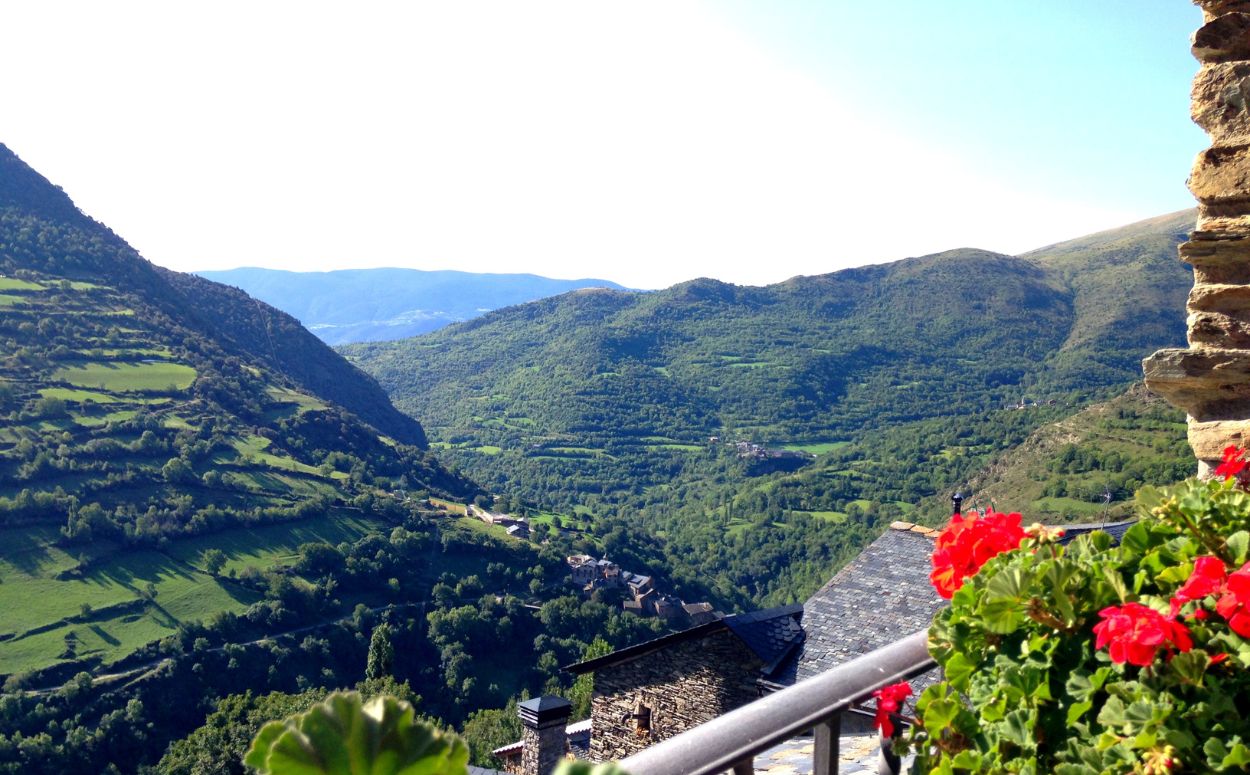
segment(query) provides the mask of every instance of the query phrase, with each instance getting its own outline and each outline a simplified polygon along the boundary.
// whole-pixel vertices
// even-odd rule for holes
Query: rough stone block
[[[1219,312],[1227,314],[1237,314],[1250,309],[1250,286],[1239,284],[1196,284],[1190,292],[1187,307],[1190,312]]]
[[[1250,415],[1250,351],[1245,350],[1200,347],[1193,349],[1166,349],[1158,351],[1142,362],[1148,388],[1200,421],[1222,420]]]
[[[1209,22],[1222,15],[1232,13],[1250,12],[1250,0],[1194,0],[1195,4],[1200,7],[1204,15],[1204,22]]]
[[[1250,59],[1250,13],[1242,12],[1230,12],[1215,17],[1206,22],[1194,35],[1191,50],[1196,59],[1204,63],[1216,63]]]
[[[1236,214],[1250,212],[1250,145],[1212,147],[1199,153],[1196,159],[1187,184],[1196,198],[1205,205],[1237,206]]]
[[[1209,206],[1200,204],[1196,227],[1199,231],[1250,234],[1250,213],[1245,212],[1245,207],[1239,203],[1234,205],[1216,206]]]
[[[1250,420],[1225,420],[1204,422],[1191,419],[1188,428],[1188,440],[1198,458],[1208,463],[1216,463],[1221,459],[1223,450],[1230,444],[1244,448],[1250,446]]]
[[[1245,348],[1250,348],[1250,322],[1243,318],[1249,317],[1243,311],[1242,315],[1213,311],[1201,311],[1190,314],[1188,318],[1188,341],[1191,346],[1227,347],[1231,346]]]
[[[1250,62],[1231,62],[1216,64],[1204,65],[1194,79],[1192,92],[1191,113],[1193,121],[1209,133],[1215,145],[1232,145],[1250,142]]]

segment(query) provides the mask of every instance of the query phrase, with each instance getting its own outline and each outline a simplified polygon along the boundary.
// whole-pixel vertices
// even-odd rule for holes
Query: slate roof
[[[616,651],[601,657],[564,667],[567,671],[577,674],[589,672],[611,665],[622,663],[688,640],[696,640],[728,628],[769,667],[784,656],[801,637],[802,629],[799,622],[804,610],[802,604],[791,605],[725,617]]]
[[[773,665],[792,650],[798,640],[802,640],[803,628],[799,621],[803,611],[803,606],[797,604],[788,606],[726,617],[722,621],[768,666]]]
[[[1106,532],[1111,535],[1114,543],[1118,544],[1127,530],[1135,524],[1137,520],[1133,519],[1124,521],[1105,523],[1089,523],[1059,526],[1066,532],[1061,540],[1063,544],[1069,543],[1080,535],[1098,530]]]
[[[779,662],[763,682],[774,687],[787,685],[819,673],[929,626],[935,614],[948,603],[937,595],[930,583],[929,573],[936,530],[904,522],[896,522],[804,603],[802,621],[804,636],[792,655]],[[1118,522],[1065,525],[1064,544],[1083,534],[1102,529],[1117,543],[1136,520]]]
[[[769,683],[787,685],[822,672],[928,626],[934,615],[947,602],[937,595],[930,583],[928,575],[936,530],[896,521],[883,535],[870,544],[803,604],[802,627],[805,636],[797,648],[766,677]]]

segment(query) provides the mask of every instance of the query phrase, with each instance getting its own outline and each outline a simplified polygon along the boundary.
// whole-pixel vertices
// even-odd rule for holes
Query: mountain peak
[[[64,191],[34,170],[4,144],[0,142],[0,209],[15,208],[48,220],[75,218],[82,218],[82,214]]]

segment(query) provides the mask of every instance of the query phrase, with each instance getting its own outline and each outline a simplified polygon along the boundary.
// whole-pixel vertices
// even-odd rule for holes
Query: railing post
[[[878,762],[878,775],[899,775],[901,768],[901,761],[899,756],[893,751],[893,745],[894,737],[887,738],[883,733],[880,737],[880,752]]]
[[[733,775],[754,775],[755,770],[753,757],[735,763],[732,768]]]
[[[816,725],[813,730],[814,744],[814,752],[813,775],[836,775],[839,768],[839,743],[841,720],[841,713],[837,713],[828,719]]]

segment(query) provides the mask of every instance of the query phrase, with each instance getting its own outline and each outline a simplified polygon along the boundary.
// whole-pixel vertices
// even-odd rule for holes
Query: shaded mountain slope
[[[0,423],[0,524],[61,523],[68,538],[102,535],[149,537],[194,532],[231,521],[281,518],[381,495],[397,487],[466,492],[473,487],[444,470],[427,450],[421,425],[396,411],[373,380],[345,362],[289,316],[222,285],[153,267],[110,230],[79,212],[66,196],[0,145]]]

